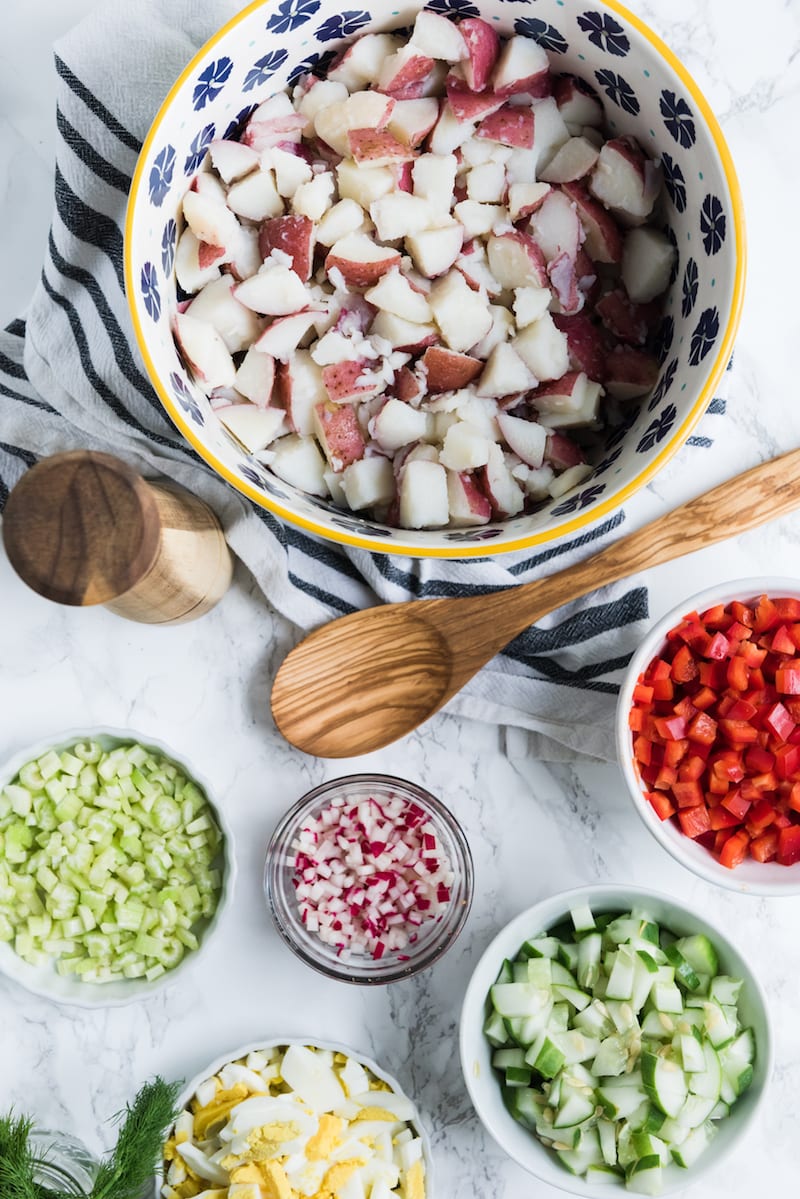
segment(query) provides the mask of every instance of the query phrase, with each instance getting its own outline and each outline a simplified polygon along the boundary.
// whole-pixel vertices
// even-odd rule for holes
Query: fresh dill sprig
[[[122,1123],[115,1148],[100,1165],[92,1190],[84,1199],[139,1199],[152,1177],[161,1159],[164,1135],[177,1117],[177,1097],[182,1084],[178,1082],[167,1083],[159,1076],[142,1087],[133,1102],[114,1118]],[[33,1121],[27,1117],[15,1117],[13,1111],[0,1118],[0,1199],[71,1199],[67,1195],[52,1191],[36,1181],[36,1169],[40,1159],[35,1156],[30,1143]]]
[[[182,1084],[178,1082],[168,1083],[158,1076],[141,1088],[133,1103],[114,1119],[123,1120],[116,1146],[109,1157],[101,1165],[89,1199],[139,1199],[144,1188],[151,1179],[161,1158],[164,1134],[177,1117],[176,1100]]]

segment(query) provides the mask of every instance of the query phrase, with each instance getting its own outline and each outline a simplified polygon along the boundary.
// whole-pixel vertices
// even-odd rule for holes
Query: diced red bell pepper
[[[757,836],[773,823],[775,811],[771,803],[766,799],[761,799],[754,806],[748,815],[747,824],[747,830],[753,838]]]
[[[713,661],[703,661],[698,664],[698,677],[702,686],[710,688],[717,693],[727,687],[727,675],[726,664]]]
[[[705,712],[699,712],[690,723],[688,729],[688,734],[691,740],[697,743],[708,745],[712,745],[717,735],[717,722]]]
[[[634,707],[630,709],[628,720],[629,729],[633,732],[637,733],[641,733],[643,729],[646,717],[646,713],[643,709]]]
[[[742,821],[725,807],[723,803],[710,808],[710,827],[716,831],[727,828],[738,827]]]
[[[683,760],[679,768],[678,777],[680,782],[689,781],[696,781],[700,779],[704,773],[706,768],[706,762],[704,758],[698,754],[693,753]]]
[[[692,695],[692,703],[697,710],[705,711],[712,707],[717,701],[717,694],[709,686],[702,686],[699,690]]]
[[[750,854],[756,861],[763,862],[771,861],[776,857],[779,839],[779,833],[778,829],[770,828],[751,841],[750,847]]]
[[[663,821],[675,814],[675,809],[672,803],[668,797],[664,792],[654,791],[646,793],[646,797],[658,816]]]
[[[754,629],[759,633],[768,631],[776,625],[779,619],[774,603],[764,594],[758,600],[755,610]]]
[[[731,613],[735,621],[739,622],[748,628],[752,628],[754,621],[754,612],[752,608],[738,601],[733,601],[730,605]]]
[[[665,747],[664,758],[664,765],[671,767],[677,767],[685,756],[688,750],[690,742],[686,739],[682,739],[668,742]]]
[[[678,813],[678,818],[682,831],[692,839],[696,839],[711,830],[710,816],[708,810],[701,804],[700,806],[681,809]]]
[[[739,647],[738,654],[751,669],[756,669],[761,667],[767,655],[767,650],[760,647],[752,641],[743,641]]]
[[[674,705],[673,712],[678,716],[682,716],[688,723],[695,715],[697,710],[687,694],[679,702]]]
[[[685,719],[679,716],[673,716],[668,718],[658,717],[654,720],[658,733],[665,741],[674,740],[680,740],[686,737],[687,733],[687,725]]]
[[[656,659],[651,665],[648,671],[649,681],[653,681],[662,679],[669,678],[671,673],[671,668],[669,663],[663,659]]]
[[[672,787],[672,793],[679,808],[686,808],[704,805],[704,792],[698,781],[676,781]]]
[[[655,789],[669,791],[677,781],[677,770],[673,767],[662,765],[653,784]]]
[[[747,856],[750,839],[746,831],[740,830],[732,835],[725,843],[720,854],[720,863],[727,868],[732,869],[739,865]]]
[[[726,608],[724,604],[718,604],[704,611],[701,616],[702,623],[707,627],[725,627],[729,622],[729,616]]]
[[[703,656],[712,660],[724,660],[730,651],[730,643],[727,637],[722,633],[718,631],[713,636],[708,643],[703,651]]]
[[[800,649],[800,623],[794,623],[790,626],[786,626],[789,628],[789,633],[795,647],[795,650]]]
[[[726,718],[733,720],[751,722],[758,712],[758,709],[755,704],[751,703],[744,699],[740,698],[733,701],[725,713]]]
[[[728,686],[734,690],[741,692],[745,691],[748,687],[750,675],[750,671],[746,663],[743,658],[737,656],[728,661],[726,675]]]
[[[796,723],[792,718],[785,706],[781,702],[777,702],[769,708],[764,718],[764,724],[779,740],[785,742],[794,730]]]
[[[792,787],[787,800],[787,806],[794,811],[800,813],[800,782],[795,782]]]
[[[744,759],[745,764],[747,768],[755,772],[762,772],[771,770],[775,763],[775,755],[758,745],[752,745],[747,749]]]
[[[770,647],[771,651],[775,653],[794,656],[796,649],[794,642],[786,625],[781,625],[776,629],[772,635]]]
[[[692,681],[698,675],[698,665],[688,646],[684,644],[677,651],[672,661],[671,668],[671,679],[676,683],[684,684]]]
[[[791,825],[780,831],[778,839],[777,861],[782,865],[791,865],[800,860],[800,825]]]
[[[634,688],[632,697],[634,704],[650,704],[653,700],[653,688],[639,681]]]
[[[800,620],[800,600],[790,597],[781,597],[775,599],[774,604],[776,613],[780,620],[792,622]]]
[[[751,805],[750,801],[742,797],[741,791],[738,789],[729,793],[722,801],[721,806],[729,812],[736,818],[737,822],[741,822],[750,810]]]
[[[650,765],[652,758],[652,742],[640,734],[635,739],[633,744],[634,754],[637,762],[641,765]]]
[[[787,666],[776,669],[775,674],[775,685],[778,692],[784,695],[800,695],[800,668]]]
[[[674,695],[674,685],[671,678],[653,678],[652,684],[654,699],[659,702],[672,700]]]
[[[758,730],[746,721],[740,720],[722,719],[719,723],[720,732],[733,744],[741,745],[754,743],[758,737]]]
[[[780,746],[775,750],[776,772],[780,779],[790,779],[800,768],[800,745],[793,743]]]

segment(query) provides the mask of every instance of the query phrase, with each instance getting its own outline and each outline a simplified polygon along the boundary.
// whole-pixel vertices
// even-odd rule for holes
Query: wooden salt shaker
[[[3,539],[10,562],[19,575],[34,591],[58,603],[75,606],[102,604],[127,619],[150,624],[175,624],[197,619],[214,607],[228,589],[232,575],[232,558],[216,516],[204,502],[172,483],[146,481],[123,462],[105,453],[79,451],[57,454],[38,463],[18,483],[10,495],[3,516]]]

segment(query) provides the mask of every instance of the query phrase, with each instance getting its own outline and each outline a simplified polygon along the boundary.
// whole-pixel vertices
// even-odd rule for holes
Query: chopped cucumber
[[[596,914],[581,905],[560,925],[525,942],[514,959],[504,963],[492,989],[485,1029],[509,1113],[556,1154],[567,1170],[599,1185],[619,1183],[640,1194],[658,1194],[665,1167],[672,1161],[689,1168],[703,1152],[716,1126],[752,1079],[755,1046],[752,1031],[741,1027],[738,1010],[742,981],[719,973],[715,948],[704,934],[679,937],[660,927],[645,910]],[[74,889],[82,909],[76,912],[72,894],[62,893],[59,900],[68,912],[47,935],[64,941],[83,933],[85,916],[101,925],[121,918],[137,895],[125,892],[113,906],[96,914],[85,903],[86,882]],[[144,922],[137,935],[157,938],[160,930]]]

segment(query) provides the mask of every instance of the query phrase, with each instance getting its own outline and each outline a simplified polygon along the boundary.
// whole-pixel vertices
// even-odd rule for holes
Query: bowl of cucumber
[[[102,727],[63,733],[20,751],[0,765],[0,971],[32,992],[59,1002],[85,1007],[118,1006],[153,995],[195,961],[208,944],[231,897],[235,875],[232,835],[206,781],[180,756],[158,740],[129,731]]]
[[[669,897],[630,886],[596,885],[558,894],[521,913],[500,931],[479,960],[467,990],[460,1020],[460,1053],[467,1090],[482,1124],[509,1156],[541,1181],[590,1199],[609,1195],[609,1186],[644,1194],[668,1194],[691,1185],[741,1144],[763,1097],[773,1064],[772,1036],[764,991],[738,950],[717,927]]]

